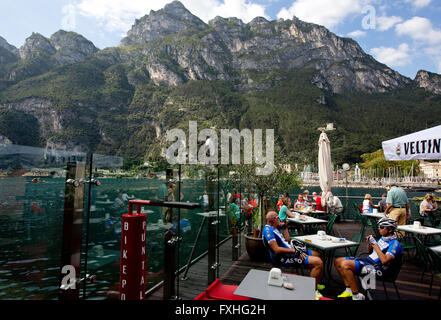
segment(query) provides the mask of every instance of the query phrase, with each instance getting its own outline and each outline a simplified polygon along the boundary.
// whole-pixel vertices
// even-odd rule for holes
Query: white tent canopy
[[[437,160],[441,159],[441,125],[390,140],[382,142],[383,149],[386,160],[392,161],[401,160]]]

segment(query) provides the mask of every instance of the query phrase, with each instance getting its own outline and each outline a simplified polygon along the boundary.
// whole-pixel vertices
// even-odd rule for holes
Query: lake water
[[[58,293],[64,204],[65,178],[44,179],[46,183],[30,183],[24,178],[0,178],[0,299],[58,299]],[[120,232],[122,228],[117,219],[127,211],[127,207],[117,208],[112,205],[120,192],[139,199],[155,199],[164,181],[156,179],[101,179],[101,185],[92,189],[91,200],[92,210],[90,214],[89,234],[88,273],[96,275],[98,281],[87,285],[87,299],[110,299],[117,298],[119,283]],[[161,207],[149,207],[147,233],[147,288],[151,288],[163,279],[163,236],[166,231],[158,222],[162,217]],[[203,218],[197,214],[201,209],[196,210],[181,210],[180,217],[185,230],[182,234],[184,240],[180,243],[178,263],[181,267],[186,264]],[[185,180],[181,188],[184,197],[181,201],[199,202],[203,193],[207,188],[204,180]],[[362,199],[352,197],[362,197],[368,192],[374,197],[380,197],[385,190],[379,189],[349,188],[348,193],[350,197],[349,206],[352,212],[353,203],[361,204]],[[195,250],[194,258],[207,251],[206,227]],[[228,236],[227,217],[220,217],[220,241]],[[226,192],[232,191],[231,184],[222,181],[220,204],[224,204]],[[333,193],[341,198],[343,204],[346,205],[346,188],[334,188]],[[86,224],[84,224],[83,241],[83,261],[85,257],[85,244]],[[409,198],[426,195],[420,192],[408,192]],[[291,192],[292,199],[299,193],[300,188]],[[320,192],[320,188],[308,188],[310,192]],[[175,210],[175,224],[179,213]],[[416,215],[416,207],[412,207],[412,212]],[[217,197],[217,187],[213,190]]]

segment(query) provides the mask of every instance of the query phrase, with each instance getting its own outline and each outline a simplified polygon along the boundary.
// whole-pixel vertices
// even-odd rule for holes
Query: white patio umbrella
[[[327,196],[327,192],[330,191],[333,183],[333,167],[331,161],[331,153],[330,142],[325,132],[323,130],[318,141],[319,148],[318,157],[318,165],[319,169],[318,171],[319,177],[319,181],[322,192],[322,206],[326,203],[325,197]]]

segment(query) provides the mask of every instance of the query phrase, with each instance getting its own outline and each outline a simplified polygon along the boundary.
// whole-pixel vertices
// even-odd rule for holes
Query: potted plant
[[[249,186],[256,189],[258,196],[259,204],[258,209],[254,212],[252,220],[254,229],[253,232],[245,235],[245,243],[247,251],[251,259],[259,261],[263,260],[267,257],[266,250],[263,244],[261,233],[266,223],[266,213],[274,208],[274,204],[270,200],[278,191],[287,192],[300,185],[300,182],[297,173],[293,172],[288,172],[283,165],[275,165],[274,171],[269,175],[257,175],[255,169],[258,165],[243,165],[238,167],[238,172],[241,178],[242,184]]]

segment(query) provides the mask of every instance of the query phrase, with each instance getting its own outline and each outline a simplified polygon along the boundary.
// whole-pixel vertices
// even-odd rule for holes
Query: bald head
[[[267,213],[266,218],[267,224],[271,225],[278,224],[278,216],[277,212],[273,211],[271,211]]]

